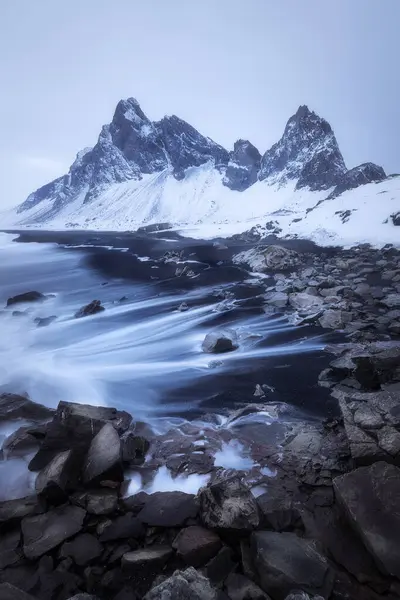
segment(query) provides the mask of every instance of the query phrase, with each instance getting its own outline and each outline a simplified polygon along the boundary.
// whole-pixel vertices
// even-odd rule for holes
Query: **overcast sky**
[[[102,124],[110,121],[119,98],[135,96],[150,119],[158,119],[165,114],[176,114],[216,141],[231,149],[236,138],[248,138],[263,152],[280,137],[287,120],[300,104],[307,104],[332,124],[348,167],[370,160],[382,165],[389,172],[400,171],[400,97],[399,40],[400,0],[7,0],[0,1],[0,106],[2,121],[0,144],[0,208],[23,201],[32,190],[67,171],[78,149],[95,144]]]

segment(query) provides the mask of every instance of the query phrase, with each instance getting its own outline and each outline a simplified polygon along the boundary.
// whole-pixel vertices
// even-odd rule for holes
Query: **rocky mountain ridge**
[[[103,126],[95,146],[79,152],[68,173],[33,192],[17,210],[20,215],[44,202],[49,204],[39,220],[49,220],[68,204],[80,198],[85,205],[95,199],[112,185],[133,180],[140,180],[146,175],[168,172],[177,180],[184,180],[189,169],[209,164],[223,175],[222,184],[231,190],[243,192],[259,181],[281,185],[294,181],[297,191],[306,188],[313,191],[334,189],[332,193],[336,195],[365,183],[383,181],[387,176],[380,166],[369,163],[347,170],[334,133],[329,123],[305,106],[300,106],[298,110],[288,121],[281,139],[262,155],[248,140],[239,140],[235,143],[233,151],[229,152],[209,138],[204,136],[189,124],[175,116],[165,117],[157,122],[152,122],[142,110],[136,99],[130,98],[118,103],[111,124]]]

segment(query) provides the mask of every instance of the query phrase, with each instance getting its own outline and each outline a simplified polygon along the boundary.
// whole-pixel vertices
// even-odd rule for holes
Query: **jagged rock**
[[[109,489],[101,489],[99,490],[92,490],[77,494],[71,497],[71,500],[79,506],[86,509],[89,514],[98,515],[106,515],[115,513],[118,508],[118,494],[117,490]]]
[[[48,419],[53,416],[54,410],[31,401],[28,397],[10,393],[0,394],[0,422],[6,420],[15,420],[20,419],[38,421]]]
[[[131,415],[124,411],[118,411],[113,408],[84,405],[64,402],[60,402],[53,419],[47,426],[45,437],[38,452],[29,464],[30,470],[39,470],[48,464],[53,457],[61,451],[72,450],[83,458],[88,450],[92,440],[108,421],[121,434],[128,430],[132,420]]]
[[[33,596],[9,583],[5,582],[0,584],[0,596],[1,600],[38,600]]]
[[[373,556],[379,569],[385,574],[396,576],[400,573],[400,552],[398,542],[400,534],[400,517],[398,511],[400,500],[400,469],[384,462],[378,462],[368,467],[361,467],[334,480],[334,488],[336,493],[345,509],[347,517],[369,551]]]
[[[60,556],[65,558],[70,556],[78,566],[85,566],[101,556],[103,551],[103,547],[93,535],[86,533],[82,533],[77,536],[71,541],[64,543],[60,551]]]
[[[76,479],[75,466],[73,459],[73,454],[71,450],[67,450],[56,455],[52,460],[38,475],[35,483],[35,487],[37,494],[45,496],[52,502],[57,502],[65,499],[68,486]]]
[[[31,429],[30,425],[25,427],[21,427],[7,438],[4,442],[2,447],[4,454],[8,459],[12,458],[25,456],[37,450],[40,443],[39,439],[30,433]]]
[[[224,329],[222,330],[214,331],[207,334],[202,344],[202,348],[204,352],[211,353],[220,353],[229,352],[237,349],[239,345],[237,335],[235,331],[231,329]]]
[[[400,226],[400,211],[396,213],[393,213],[391,216],[391,217],[393,225],[398,226]]]
[[[238,566],[234,559],[234,555],[232,549],[228,546],[223,546],[221,550],[212,558],[202,570],[213,585],[220,587],[230,573],[234,571]]]
[[[351,312],[339,310],[330,309],[324,311],[322,315],[319,319],[319,323],[323,328],[340,330],[345,328],[345,326],[351,322],[352,318]]]
[[[98,533],[100,534],[99,538],[100,542],[106,542],[120,539],[137,538],[143,537],[145,531],[142,522],[135,516],[131,513],[126,513],[126,514],[105,522]]]
[[[83,307],[76,312],[75,315],[76,318],[79,318],[96,314],[105,310],[104,305],[103,307],[100,300],[93,300],[93,301]]]
[[[228,165],[224,176],[223,183],[232,190],[243,191],[257,181],[258,173],[261,162],[261,155],[257,149],[249,141],[240,139],[235,142],[233,152],[230,153]]]
[[[0,570],[6,567],[14,564],[20,561],[22,557],[22,549],[20,548],[20,544],[21,534],[19,529],[6,532],[1,534],[0,541]]]
[[[373,163],[364,163],[349,170],[343,174],[339,183],[338,184],[328,197],[328,200],[336,198],[345,191],[355,188],[368,183],[374,182],[376,183],[382,181],[386,178],[386,174],[383,168]]]
[[[92,485],[99,484],[103,482],[112,482],[119,483],[123,481],[123,470],[122,461],[121,442],[118,433],[111,423],[106,423],[91,442],[83,468],[83,480],[86,485]]]
[[[270,528],[276,531],[285,531],[292,529],[301,523],[301,516],[297,508],[293,505],[293,501],[290,495],[287,491],[279,486],[274,485],[269,488],[267,492],[257,497],[256,502],[258,506],[260,515],[260,526],[266,528]]]
[[[177,571],[169,578],[149,591],[144,598],[144,600],[217,600],[217,592],[212,587],[208,579],[198,573],[192,566],[184,571]]]
[[[190,526],[180,531],[173,543],[173,548],[176,549],[177,553],[184,561],[188,565],[195,567],[201,566],[217,554],[222,545],[220,538],[213,532],[198,526]]]
[[[131,431],[127,431],[121,438],[122,452],[122,458],[123,462],[133,465],[139,465],[143,463],[150,446],[150,442],[145,437],[138,435]]]
[[[32,291],[24,293],[9,298],[7,301],[7,307],[20,303],[44,301],[48,298],[45,295],[39,292],[35,291]]]
[[[124,509],[131,512],[136,515],[142,510],[149,498],[148,494],[142,491],[136,494],[121,499],[121,503]]]
[[[309,187],[313,190],[322,189],[327,189],[339,182],[346,169],[345,164],[332,129],[329,123],[304,106],[300,106],[297,112],[288,121],[282,138],[267,151],[262,158],[259,180],[267,179],[272,182],[279,182],[283,183],[288,180],[299,179],[298,187]]]
[[[206,527],[219,530],[228,530],[245,533],[258,527],[260,521],[257,504],[249,489],[242,483],[239,476],[233,475],[231,477],[216,479],[206,487],[202,488],[199,493],[200,507],[200,515],[202,520]]]
[[[65,505],[54,509],[44,514],[26,517],[23,519],[21,524],[23,536],[23,550],[26,557],[30,560],[34,560],[51,550],[67,539],[73,536],[81,531],[86,513],[84,510],[78,507]]]
[[[299,537],[293,533],[280,533],[268,531],[259,531],[252,534],[251,545],[253,560],[262,589],[278,600],[282,600],[294,589],[300,589],[312,594],[321,594],[324,598],[328,598],[332,589],[333,579],[333,574],[326,559],[317,550],[313,542]]]
[[[269,272],[284,271],[297,267],[301,262],[301,257],[296,251],[277,245],[271,245],[266,247],[261,246],[246,250],[234,256],[232,261],[236,264],[243,264],[247,265],[255,272]]]
[[[274,306],[278,308],[284,308],[288,305],[289,297],[287,293],[281,292],[270,292],[272,293],[267,293],[265,296],[266,304]]]
[[[194,495],[183,493],[185,492],[174,491],[176,492],[157,492],[150,495],[146,500],[144,507],[138,514],[138,519],[147,525],[153,527],[180,527],[184,525],[187,520],[197,517],[199,508]]]
[[[323,304],[323,300],[317,296],[316,296],[303,292],[289,294],[289,302],[290,306],[296,310],[303,312],[312,312],[317,310],[321,308]]]
[[[27,516],[43,513],[45,509],[44,503],[40,501],[36,495],[32,495],[23,498],[0,502],[0,523],[5,523],[11,521],[17,521],[22,519]]]
[[[251,580],[243,575],[236,573],[230,574],[225,582],[225,588],[231,600],[271,600],[270,596],[265,593]]]

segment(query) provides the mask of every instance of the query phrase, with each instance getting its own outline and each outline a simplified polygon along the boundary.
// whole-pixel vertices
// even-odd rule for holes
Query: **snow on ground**
[[[48,229],[134,230],[145,224],[168,222],[185,235],[204,238],[223,237],[242,232],[258,225],[263,226],[270,221],[282,230],[281,236],[293,236],[311,239],[321,245],[347,245],[364,242],[379,246],[389,243],[400,245],[400,229],[391,222],[390,215],[400,211],[400,177],[394,177],[377,184],[372,183],[344,193],[333,200],[326,200],[331,190],[312,192],[306,189],[296,190],[293,181],[285,186],[271,185],[264,181],[258,182],[243,192],[232,191],[221,183],[223,176],[210,163],[200,167],[188,169],[183,180],[177,181],[168,169],[156,174],[146,175],[141,179],[111,185],[94,200],[84,204],[84,193],[66,205],[51,219],[40,223],[40,227]],[[49,200],[23,213],[17,214],[13,212],[0,216],[0,227],[29,226],[50,212],[54,201]]]

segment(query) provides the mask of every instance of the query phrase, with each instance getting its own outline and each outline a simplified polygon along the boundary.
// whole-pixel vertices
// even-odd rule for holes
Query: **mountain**
[[[386,224],[385,239],[398,236],[397,219],[389,218],[400,209],[397,191],[398,179],[388,180],[383,168],[368,162],[348,170],[331,125],[306,106],[301,106],[288,121],[280,140],[262,155],[249,140],[238,139],[230,152],[176,116],[167,116],[156,122],[149,120],[134,97],[118,102],[111,124],[103,126],[96,144],[79,152],[68,173],[35,191],[5,220],[18,226],[69,227],[100,229],[133,229],[145,224],[164,222],[183,228],[214,226],[215,231],[244,230],[251,224],[263,225],[266,221],[274,223],[273,229],[289,235],[304,235],[293,231],[300,228],[296,223],[312,221],[309,212],[319,214],[321,205],[326,204],[330,215],[343,226],[343,220],[336,216],[343,210],[333,210],[341,203],[337,200],[350,191],[347,210],[351,212],[346,222],[355,220],[353,213],[368,209],[373,215],[378,205],[388,211],[380,225]],[[367,193],[368,198],[375,198],[378,183],[387,182],[390,189],[396,188],[394,200],[367,201],[361,206],[353,206],[360,185]],[[339,236],[332,224],[327,229],[327,241]],[[307,231],[308,237],[315,237],[314,231]],[[322,229],[316,224],[316,231]]]

